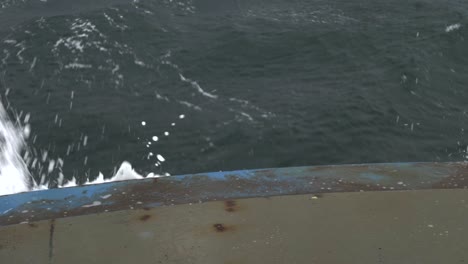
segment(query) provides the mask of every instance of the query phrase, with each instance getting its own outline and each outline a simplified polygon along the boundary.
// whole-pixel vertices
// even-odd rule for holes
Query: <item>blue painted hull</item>
[[[0,226],[51,219],[113,211],[163,206],[255,197],[269,197],[281,195],[330,193],[337,192],[411,190],[434,189],[451,189],[468,188],[468,165],[464,163],[391,163],[389,164],[372,164],[281,168],[208,173],[116,182],[94,185],[22,193],[0,197]]]

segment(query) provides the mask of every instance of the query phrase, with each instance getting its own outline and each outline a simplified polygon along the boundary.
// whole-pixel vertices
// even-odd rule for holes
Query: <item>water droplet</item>
[[[159,154],[157,154],[157,159],[162,162],[166,161],[165,160],[165,158]]]

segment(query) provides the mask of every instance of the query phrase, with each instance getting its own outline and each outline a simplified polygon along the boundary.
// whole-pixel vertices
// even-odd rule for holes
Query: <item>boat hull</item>
[[[465,163],[417,163],[413,164],[394,164],[312,167],[234,172],[229,173],[170,177],[158,180],[134,181],[13,195],[0,198],[0,204],[17,202],[18,206],[0,216],[0,263],[239,263],[456,263],[468,261],[468,191],[464,185]],[[30,203],[21,201],[35,194]],[[145,191],[141,184],[147,184]]]

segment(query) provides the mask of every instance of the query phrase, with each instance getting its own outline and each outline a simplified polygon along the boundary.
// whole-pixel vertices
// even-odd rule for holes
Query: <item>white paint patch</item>
[[[102,199],[107,199],[112,196],[112,194],[109,194],[101,196]]]
[[[99,201],[95,201],[91,204],[87,205],[83,205],[82,207],[87,208],[91,207],[100,206],[102,203]]]

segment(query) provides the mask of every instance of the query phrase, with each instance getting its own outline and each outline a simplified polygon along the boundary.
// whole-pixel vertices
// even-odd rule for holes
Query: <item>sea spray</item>
[[[2,104],[0,102],[0,195],[4,195],[28,191],[36,187],[34,182],[21,155],[22,150],[25,146],[25,139],[29,134],[30,130],[29,125],[22,127],[13,123],[9,118]]]

